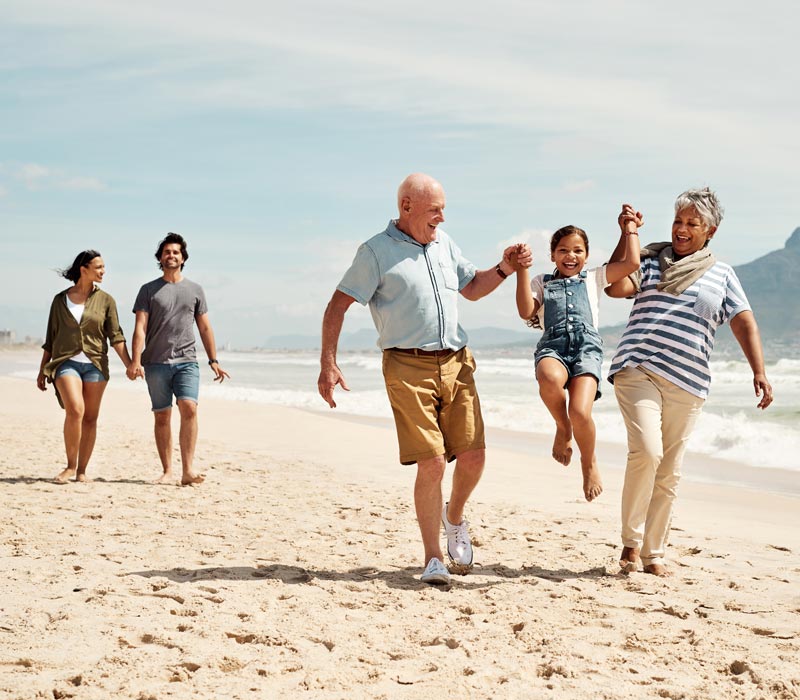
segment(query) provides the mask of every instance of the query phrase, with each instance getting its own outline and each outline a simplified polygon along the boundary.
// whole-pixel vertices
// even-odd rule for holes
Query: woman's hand
[[[46,377],[43,371],[41,369],[37,376],[37,381],[36,379],[37,386],[40,391],[47,391],[46,382]]]
[[[627,231],[635,232],[636,230],[644,225],[642,214],[634,209],[631,204],[623,204],[622,209],[618,217],[618,222],[620,229],[624,234]],[[629,228],[628,224],[632,222],[635,226],[635,228]]]

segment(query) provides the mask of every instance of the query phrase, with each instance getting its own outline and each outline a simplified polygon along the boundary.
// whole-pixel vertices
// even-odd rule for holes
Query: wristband
[[[497,273],[501,278],[502,279],[506,279],[508,276],[502,269],[499,263],[495,266],[495,270]]]
[[[208,362],[209,366],[211,366],[215,364],[219,364],[217,359],[209,359]]]

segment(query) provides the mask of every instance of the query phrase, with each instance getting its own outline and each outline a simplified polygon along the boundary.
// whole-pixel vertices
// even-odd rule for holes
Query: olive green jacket
[[[52,381],[59,366],[65,361],[82,351],[102,373],[107,381],[109,377],[108,344],[114,345],[126,341],[119,323],[115,301],[110,295],[96,287],[86,301],[84,311],[79,325],[67,307],[65,290],[54,297],[50,310],[45,341],[42,347],[52,356],[43,369],[44,374]]]

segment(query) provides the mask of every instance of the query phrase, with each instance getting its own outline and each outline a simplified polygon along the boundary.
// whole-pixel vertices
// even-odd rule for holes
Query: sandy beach
[[[397,464],[394,432],[387,424],[250,403],[215,400],[211,389],[201,395],[197,467],[208,476],[202,487],[154,486],[159,470],[146,391],[123,390],[118,374],[106,392],[89,484],[56,485],[50,480],[63,467],[62,414],[50,390],[44,396],[23,379],[0,378],[0,504],[0,551],[4,575],[0,590],[0,696],[7,698],[244,698],[267,697],[359,698],[800,698],[800,499],[759,490],[683,482],[673,523],[670,578],[618,574],[620,469],[599,452],[606,492],[590,505],[581,496],[579,467],[555,465],[542,441],[515,442],[490,432],[487,471],[467,511],[476,548],[475,570],[443,590],[419,583],[422,551],[412,505],[413,469]]]

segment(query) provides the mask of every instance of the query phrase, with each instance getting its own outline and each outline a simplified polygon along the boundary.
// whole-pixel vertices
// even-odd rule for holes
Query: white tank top
[[[77,304],[71,301],[68,295],[65,296],[67,307],[79,325],[85,308],[85,304]],[[72,361],[91,364],[91,360],[81,351],[70,358]]]

